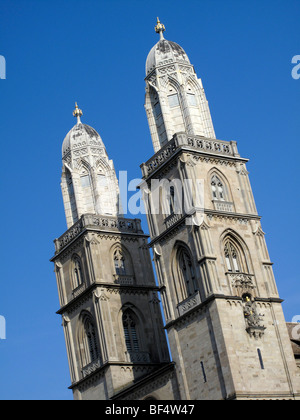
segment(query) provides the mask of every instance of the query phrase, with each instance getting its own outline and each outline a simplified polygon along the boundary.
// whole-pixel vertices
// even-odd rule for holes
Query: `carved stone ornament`
[[[237,296],[241,297],[247,293],[251,294],[252,297],[253,295],[255,287],[255,286],[253,282],[253,276],[249,275],[250,274],[238,273],[233,273],[231,274],[230,274],[233,291]]]
[[[244,315],[246,323],[246,330],[249,335],[254,337],[255,339],[259,338],[264,334],[264,330],[266,329],[262,324],[262,316],[264,315],[258,314],[256,306],[254,301],[252,301],[250,297],[246,295],[244,303]]]

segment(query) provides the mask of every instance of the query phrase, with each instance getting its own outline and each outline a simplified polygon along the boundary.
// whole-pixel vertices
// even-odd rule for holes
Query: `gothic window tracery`
[[[115,271],[117,275],[124,275],[128,274],[126,272],[125,259],[124,254],[120,248],[119,248],[115,250],[114,255],[114,261]]]
[[[225,201],[225,188],[222,181],[221,182],[220,178],[215,175],[212,178],[211,183],[211,187],[212,191],[213,199],[223,201]]]
[[[251,272],[249,270],[251,267],[251,263],[249,259],[248,253],[245,247],[235,238],[231,235],[227,235],[224,240],[223,244],[223,248],[226,265],[226,271],[230,273],[242,273],[246,274]]]
[[[237,273],[241,272],[240,263],[238,256],[238,252],[236,248],[231,241],[227,241],[225,244],[224,250],[225,254],[225,258],[228,272]]]

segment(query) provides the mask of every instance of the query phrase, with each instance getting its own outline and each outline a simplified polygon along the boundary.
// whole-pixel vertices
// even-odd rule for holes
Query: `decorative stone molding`
[[[216,221],[227,222],[231,224],[234,223],[238,223],[243,225],[247,225],[249,220],[256,219],[260,219],[260,217],[256,215],[248,215],[232,214],[225,212],[222,214],[218,213],[214,211],[206,210],[204,210],[207,215],[208,220],[211,221],[214,219],[218,220]]]
[[[101,367],[101,360],[99,359],[90,363],[82,369],[82,373],[83,377],[84,378],[88,376],[94,372]]]
[[[126,360],[127,362],[132,363],[151,363],[150,356],[150,354],[146,352],[138,351],[140,352],[125,352]]]
[[[256,339],[261,338],[264,333],[265,327],[261,324],[263,315],[259,314],[258,314],[255,302],[249,297],[247,297],[244,302],[244,309],[243,307],[246,326],[246,330],[248,334]]]
[[[80,295],[86,288],[86,284],[84,281],[83,283],[79,285],[76,289],[74,289],[72,293],[73,297],[74,298]]]
[[[253,297],[254,293],[255,285],[253,281],[254,276],[249,274],[239,273],[230,273],[228,274],[233,291],[233,294],[238,296],[241,297],[245,294],[248,293],[252,295]]]
[[[143,398],[155,390],[157,390],[164,386],[175,377],[174,369],[174,365],[170,365],[167,371],[155,377],[151,377],[146,383],[136,384],[134,387],[135,389],[130,388],[122,392],[121,391],[121,396],[118,396],[118,399],[125,400],[138,400]],[[147,374],[149,374],[155,370],[154,368],[149,366]]]
[[[114,281],[116,284],[125,285],[133,285],[134,283],[134,277],[132,276],[120,275],[114,274]]]
[[[218,200],[213,200],[214,205],[215,209],[215,210],[220,211],[230,212],[234,212],[234,204],[231,202],[222,201]]]
[[[69,229],[59,238],[54,240],[56,254],[60,252],[81,234],[86,228],[90,227],[97,228],[97,230],[100,230],[125,233],[143,234],[141,227],[141,221],[138,219],[130,219],[115,217],[105,217],[97,215],[89,214],[85,214]]]
[[[230,142],[206,138],[199,136],[187,136],[186,133],[176,133],[173,137],[154,157],[147,162],[141,165],[142,173],[145,178],[149,176],[161,166],[182,147],[186,146],[190,149],[206,153],[214,154],[226,157],[239,157],[239,155],[236,151],[235,142]],[[197,161],[199,157],[195,157]],[[212,157],[208,157],[209,160]],[[234,166],[235,162],[233,162]]]
[[[179,316],[183,315],[201,303],[201,299],[199,291],[192,296],[182,302],[177,306],[179,314]]]
[[[167,229],[171,227],[180,220],[183,216],[180,214],[172,214],[166,218],[164,222]]]

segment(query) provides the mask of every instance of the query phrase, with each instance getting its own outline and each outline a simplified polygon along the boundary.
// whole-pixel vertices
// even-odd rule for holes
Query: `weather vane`
[[[166,30],[164,25],[160,22],[159,18],[157,16],[157,25],[155,27],[155,31],[160,34],[160,38],[162,39],[164,38],[163,36],[163,32]]]
[[[82,110],[78,108],[77,101],[75,104],[75,110],[73,112],[73,116],[76,117],[77,117],[77,124],[80,124],[81,122],[80,118],[83,114]]]

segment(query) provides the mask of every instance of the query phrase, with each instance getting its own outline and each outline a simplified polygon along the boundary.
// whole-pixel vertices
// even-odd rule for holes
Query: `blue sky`
[[[7,80],[0,80],[0,106],[2,159],[0,189],[1,194],[2,272],[0,283],[0,315],[5,316],[7,324],[7,340],[0,340],[0,399],[72,399],[67,359],[60,317],[55,313],[59,308],[55,277],[50,259],[54,252],[53,239],[67,230],[60,188],[61,162],[61,146],[65,136],[75,123],[72,113],[75,100],[84,111],[83,122],[92,126],[99,132],[118,171],[127,170],[129,179],[140,178],[139,164],[151,157],[153,151],[144,108],[145,76],[145,63],[148,52],[158,39],[153,29],[158,15],[167,28],[165,37],[180,44],[186,51],[204,85],[218,139],[237,140],[241,156],[249,158],[248,169],[254,193],[274,268],[277,283],[287,321],[300,312],[299,255],[299,191],[298,184],[300,117],[300,80],[291,78],[292,57],[300,53],[299,21],[300,17],[300,0],[294,0],[171,0],[134,1],[114,0],[1,0],[0,23],[0,54],[5,57],[7,65]]]

